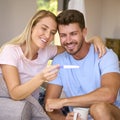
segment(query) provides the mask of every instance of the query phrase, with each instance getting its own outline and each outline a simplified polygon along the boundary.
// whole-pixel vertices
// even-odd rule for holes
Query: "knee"
[[[108,103],[95,103],[97,104],[93,104],[90,108],[90,112],[91,116],[95,117],[99,117],[99,118],[103,117],[106,113],[106,110],[107,112],[109,108],[108,105],[109,107]]]

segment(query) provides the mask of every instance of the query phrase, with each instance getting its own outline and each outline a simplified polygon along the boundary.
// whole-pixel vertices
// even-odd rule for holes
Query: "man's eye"
[[[75,32],[71,33],[71,35],[78,35],[76,34],[78,33]]]
[[[64,35],[60,35],[61,38],[64,38],[66,36]]]

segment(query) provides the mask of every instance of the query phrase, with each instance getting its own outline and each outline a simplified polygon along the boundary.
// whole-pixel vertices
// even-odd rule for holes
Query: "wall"
[[[102,19],[103,17],[102,22],[101,34],[104,38],[108,37],[106,38],[117,38],[115,39],[119,38],[120,40],[120,0],[102,0],[102,7],[103,5],[102,10]]]
[[[102,20],[101,15],[101,11],[102,5],[101,0],[85,0],[85,6],[86,18],[86,22],[88,30],[88,37],[90,37],[94,35],[100,35],[101,37],[101,22]]]
[[[1,26],[0,31],[0,45],[16,36],[22,32],[25,26],[32,15],[33,15],[37,8],[36,4],[36,0],[0,0],[0,28]]]
[[[104,40],[109,37],[112,38],[120,38],[120,0],[84,0],[85,6],[85,11],[84,11],[86,15],[85,16],[87,21],[86,22],[88,30],[88,37],[90,37],[94,35],[98,35],[102,37]],[[36,0],[0,0],[0,41],[0,45],[8,40],[21,33],[30,17],[33,15],[37,8],[36,4]],[[72,1],[71,8],[79,9],[79,6],[82,0],[70,0],[71,3]]]
[[[85,9],[84,14],[85,14],[86,22],[88,30],[88,38],[92,36],[97,35],[101,36],[103,39],[104,40],[109,37],[110,38],[120,38],[120,0],[83,0],[85,5]],[[80,1],[78,5],[78,0],[70,0],[70,2],[74,2],[74,4],[71,4],[73,5],[68,7],[71,8],[79,9],[80,5],[81,7],[80,3]]]

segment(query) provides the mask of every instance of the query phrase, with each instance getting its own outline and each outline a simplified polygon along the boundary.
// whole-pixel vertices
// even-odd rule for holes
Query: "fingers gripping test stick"
[[[60,68],[67,69],[71,69],[80,68],[80,66],[74,65],[62,65],[64,66],[60,66]]]

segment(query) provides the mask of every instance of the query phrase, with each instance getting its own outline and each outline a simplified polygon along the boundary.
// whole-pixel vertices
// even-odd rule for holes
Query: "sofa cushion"
[[[21,101],[15,101],[9,98],[0,98],[0,120],[31,120],[31,107],[29,102],[25,100]]]

